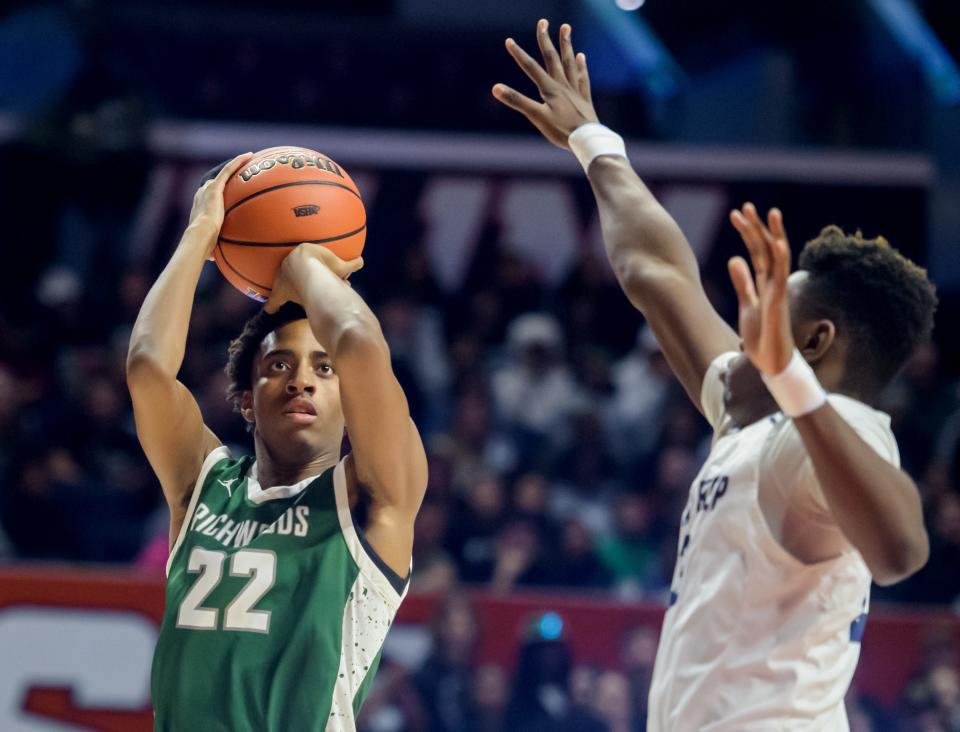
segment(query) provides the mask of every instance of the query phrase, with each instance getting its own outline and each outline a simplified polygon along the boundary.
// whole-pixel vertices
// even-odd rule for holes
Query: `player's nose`
[[[286,385],[286,390],[288,394],[308,393],[313,394],[316,389],[316,375],[311,365],[302,363],[292,371]]]

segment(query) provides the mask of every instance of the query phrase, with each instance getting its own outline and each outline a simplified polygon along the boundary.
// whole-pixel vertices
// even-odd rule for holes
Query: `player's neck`
[[[748,400],[740,399],[728,405],[727,410],[737,427],[743,428],[755,423],[779,411],[779,407],[770,395],[766,392]]]
[[[319,475],[339,462],[339,448],[308,455],[282,455],[268,446],[258,438],[255,442],[255,450],[257,465],[257,479],[263,489],[279,485],[292,485],[305,479]]]

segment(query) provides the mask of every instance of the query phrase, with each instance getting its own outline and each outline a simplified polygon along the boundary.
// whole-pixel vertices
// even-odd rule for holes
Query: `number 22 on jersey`
[[[252,609],[273,586],[276,578],[276,553],[268,550],[243,549],[231,555],[229,574],[233,577],[249,577],[250,579],[224,610],[222,630],[269,633],[270,612]],[[191,551],[188,561],[187,573],[200,575],[180,604],[177,617],[177,627],[201,630],[217,630],[219,623],[219,609],[206,607],[201,605],[221,581],[227,557],[225,552],[196,547]]]

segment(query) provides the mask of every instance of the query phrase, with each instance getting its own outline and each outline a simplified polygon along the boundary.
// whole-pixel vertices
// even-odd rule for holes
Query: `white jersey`
[[[711,452],[693,483],[682,519],[670,604],[665,616],[649,695],[648,732],[726,732],[810,730],[835,732],[849,730],[843,701],[857,663],[868,608],[871,574],[859,553],[844,540],[844,550],[823,561],[805,564],[785,549],[769,521],[770,508],[803,494],[801,502],[823,508],[789,533],[796,538],[805,528],[839,532],[830,516],[801,440],[791,421],[778,413],[738,430],[724,409],[722,373],[736,354],[718,356],[705,376],[701,398],[704,413],[715,430]],[[829,402],[880,456],[899,466],[899,456],[888,416],[844,396],[830,395]]]

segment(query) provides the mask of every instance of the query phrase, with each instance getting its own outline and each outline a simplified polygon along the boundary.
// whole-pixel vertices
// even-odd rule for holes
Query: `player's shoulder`
[[[855,432],[883,458],[899,466],[899,451],[896,439],[892,430],[890,415],[878,410],[863,402],[842,394],[834,393],[828,395],[828,403]],[[778,413],[777,418],[773,420],[775,425],[769,439],[768,449],[771,457],[777,459],[784,459],[792,453],[801,451],[806,454],[802,444],[802,440],[792,421]]]
[[[858,419],[890,427],[891,419],[890,415],[850,396],[839,393],[830,393],[827,398],[831,406],[837,411],[843,415],[854,419]]]
[[[221,445],[209,453],[205,459],[198,476],[198,482],[208,482],[213,479],[222,479],[226,476],[238,479],[245,478],[254,459],[245,455],[234,455],[226,445]]]
[[[896,439],[892,429],[891,419],[890,415],[854,398],[841,394],[836,393],[828,395],[828,402],[841,417],[869,444],[882,456],[895,464],[899,464],[899,451]]]
[[[724,432],[723,426],[729,426],[724,401],[724,385],[723,380],[724,374],[730,367],[731,363],[738,355],[738,351],[727,351],[716,356],[709,365],[704,375],[701,387],[701,410],[710,425],[718,432]]]

